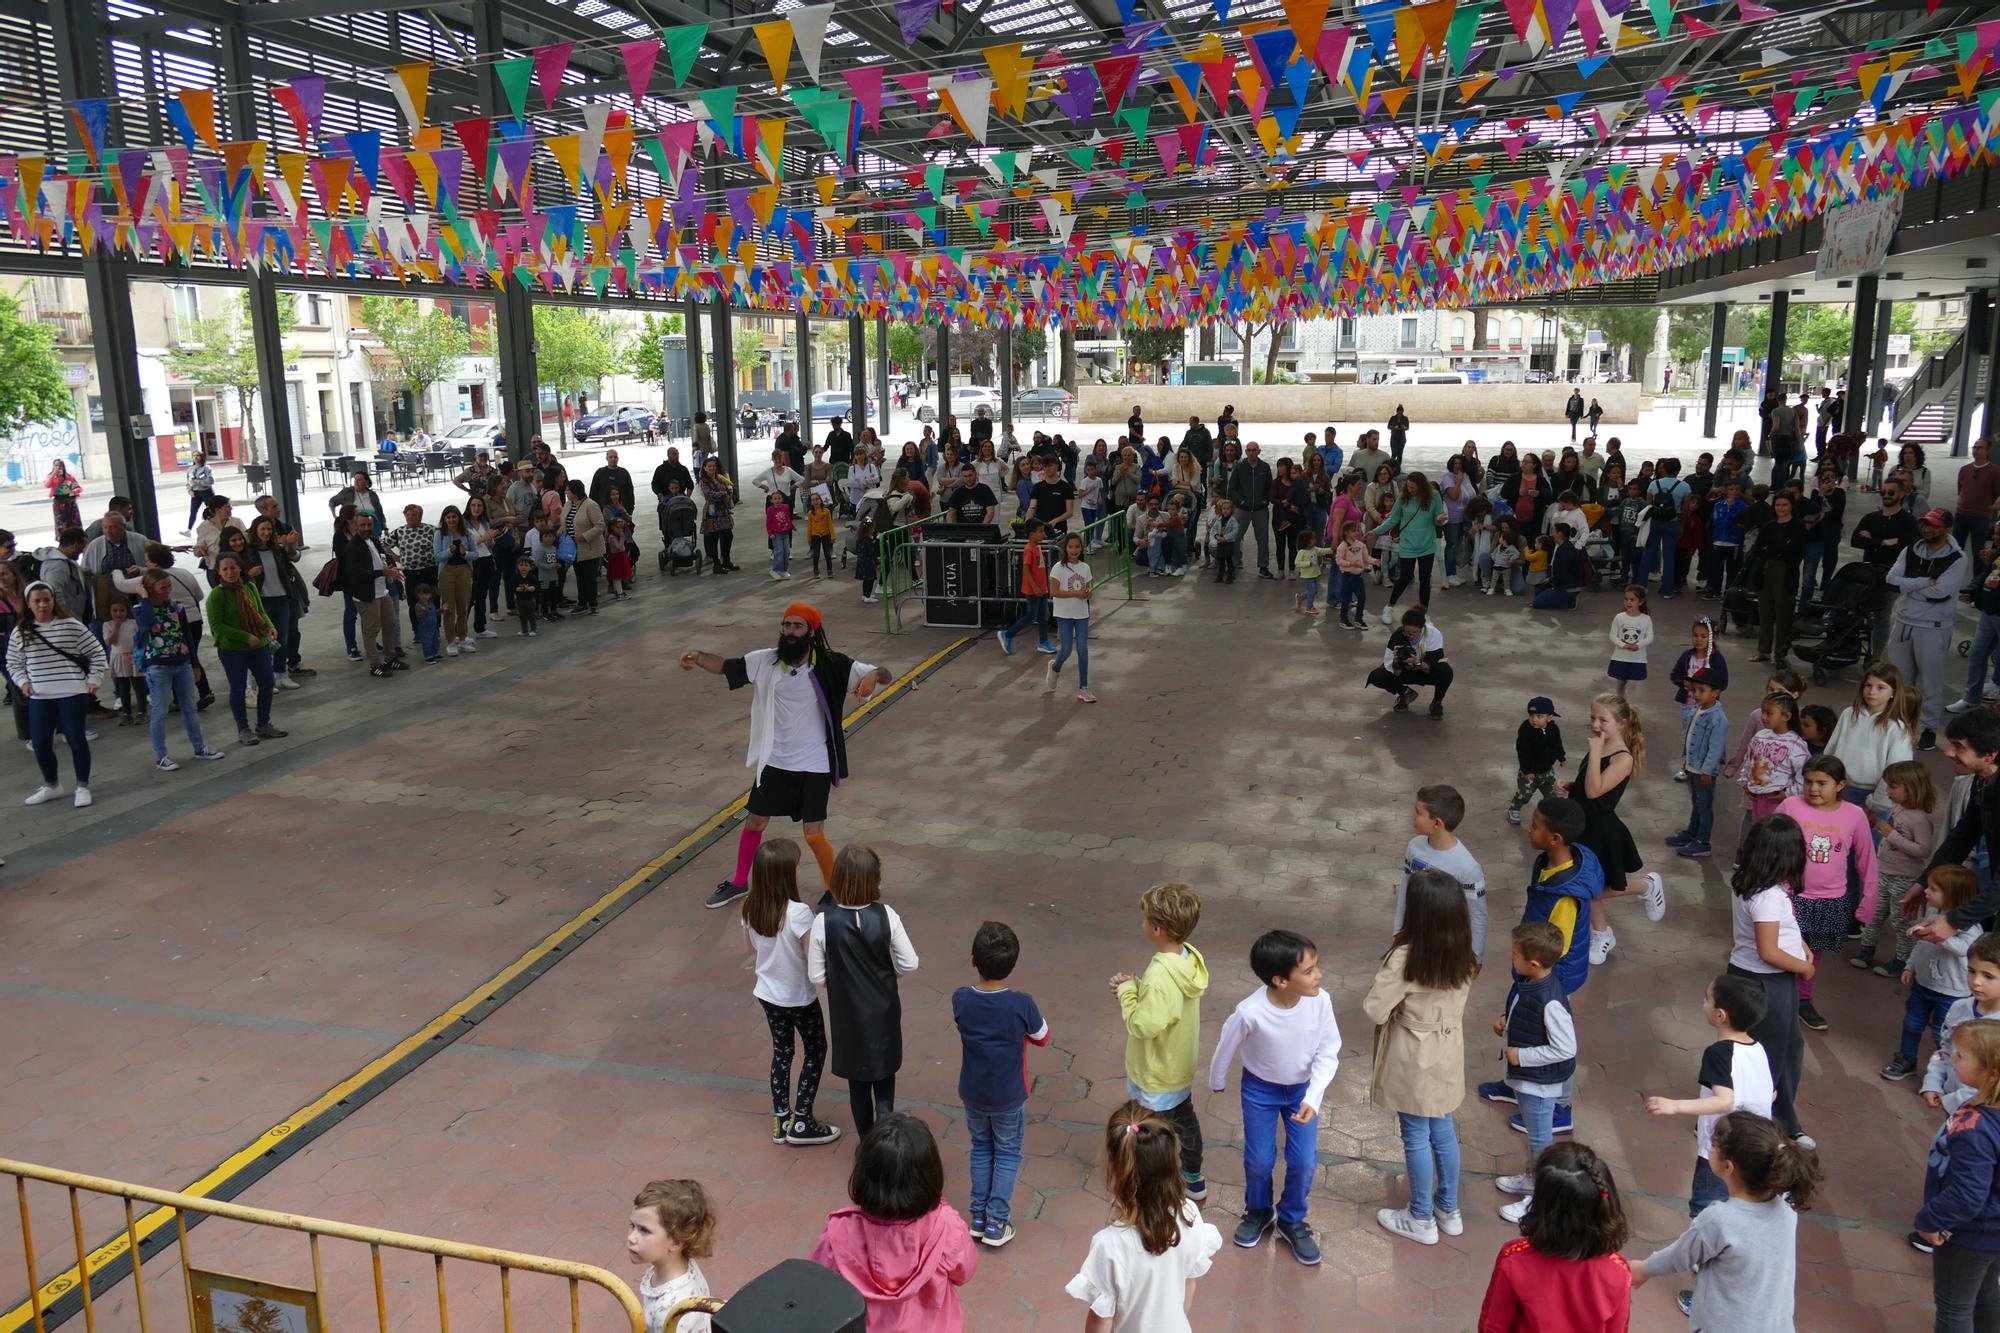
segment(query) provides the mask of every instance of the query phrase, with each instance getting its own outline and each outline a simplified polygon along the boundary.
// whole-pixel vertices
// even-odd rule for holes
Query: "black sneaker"
[[[1198,1202],[1205,1200],[1207,1196],[1207,1189],[1205,1177],[1200,1175],[1190,1176],[1184,1171],[1182,1175],[1185,1196],[1190,1200]]]
[[[1428,716],[1433,720],[1441,720],[1444,715],[1444,710],[1441,702],[1434,701],[1430,706],[1428,712]]]
[[[1321,1249],[1308,1223],[1300,1222],[1278,1222],[1276,1229],[1277,1236],[1290,1247],[1296,1260],[1304,1265],[1313,1266],[1321,1262]]]
[[[1411,703],[1417,696],[1417,690],[1406,688],[1399,693],[1397,702],[1394,706],[1393,711],[1407,711]]]
[[[782,1114],[773,1115],[773,1129],[772,1140],[775,1145],[783,1145],[787,1143],[787,1136],[789,1121],[788,1115]]]
[[[363,654],[357,649],[349,649],[347,653],[348,660],[358,662],[363,660]]]
[[[408,663],[403,657],[399,656],[390,660],[388,663],[389,668],[393,671],[401,672],[411,670]]]
[[[1847,929],[1847,939],[1856,940],[1860,939],[1863,933],[1863,925],[1857,920],[1850,920]]]
[[[1848,960],[1851,966],[1863,970],[1871,969],[1875,964],[1874,952],[1872,948],[1864,948]]]
[[[1880,1076],[1887,1081],[1901,1081],[1913,1075],[1917,1069],[1916,1061],[1906,1058],[1899,1051],[1886,1066],[1881,1069]]]
[[[747,894],[747,885],[739,886],[725,880],[718,885],[705,901],[704,906],[710,909],[719,908]]]
[[[1936,739],[1934,731],[1926,729],[1921,732],[1916,749],[1924,751],[1936,750]]]
[[[294,665],[287,671],[291,676],[299,678],[310,678],[318,676],[317,670]]]
[[[842,1135],[840,1129],[808,1117],[792,1119],[785,1133],[784,1142],[796,1146],[811,1146],[832,1143]]]
[[[1913,1230],[1906,1235],[1907,1242],[1914,1250],[1927,1255],[1935,1253],[1935,1247],[1927,1241],[1917,1232]]]
[[[1804,1026],[1815,1031],[1826,1031],[1829,1026],[1827,1020],[1820,1014],[1809,1000],[1802,1000],[1799,1005],[1799,1019]]]
[[[1259,1245],[1265,1233],[1271,1230],[1275,1223],[1274,1209],[1246,1210],[1235,1230],[1232,1238],[1235,1245],[1242,1248],[1254,1248]]]

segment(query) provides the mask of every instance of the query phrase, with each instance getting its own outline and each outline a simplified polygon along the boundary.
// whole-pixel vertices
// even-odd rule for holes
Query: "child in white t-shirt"
[[[711,1256],[718,1220],[702,1186],[692,1179],[651,1180],[636,1196],[628,1223],[627,1256],[632,1263],[645,1265],[639,1284],[648,1333],[663,1333],[671,1314],[682,1302],[711,1295],[698,1259]],[[687,1313],[679,1320],[678,1333],[711,1333],[711,1320],[707,1313]]]
[[[1206,1274],[1223,1241],[1215,1225],[1203,1221],[1198,1206],[1184,1198],[1177,1135],[1170,1123],[1133,1100],[1113,1112],[1106,1126],[1105,1162],[1114,1220],[1095,1234],[1080,1271],[1066,1286],[1067,1293],[1085,1303],[1102,1333],[1192,1333],[1190,1283]]]

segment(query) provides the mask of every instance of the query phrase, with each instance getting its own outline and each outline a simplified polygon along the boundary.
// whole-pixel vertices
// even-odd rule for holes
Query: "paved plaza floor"
[[[1097,1157],[1105,1115],[1122,1100],[1123,1032],[1103,979],[1146,961],[1134,898],[1161,878],[1196,884],[1213,985],[1203,1009],[1202,1069],[1228,1011],[1250,990],[1249,941],[1280,924],[1317,940],[1345,1043],[1322,1121],[1312,1212],[1327,1258],[1307,1271],[1276,1246],[1223,1252],[1196,1295],[1196,1327],[1468,1328],[1507,1226],[1493,1176],[1519,1169],[1525,1145],[1496,1106],[1461,1106],[1466,1233],[1429,1249],[1389,1238],[1372,1214],[1405,1198],[1394,1119],[1367,1102],[1371,1036],[1359,1003],[1384,948],[1414,788],[1450,781],[1469,799],[1462,837],[1487,868],[1497,955],[1520,908],[1529,850],[1502,816],[1514,773],[1512,738],[1530,694],[1556,697],[1573,759],[1582,755],[1587,699],[1604,686],[1608,593],[1563,616],[1458,589],[1435,598],[1457,679],[1440,722],[1361,685],[1384,640],[1292,613],[1287,584],[1138,579],[1135,600],[1101,592],[1090,647],[1095,707],[1040,693],[1041,657],[916,627],[891,637],[850,578],[768,583],[744,541],[735,579],[647,580],[640,598],[518,641],[509,623],[473,657],[375,682],[333,650],[337,611],[307,618],[318,680],[279,701],[288,740],[237,750],[220,706],[204,715],[229,758],[172,775],[151,773],[140,729],[102,728],[94,808],[13,806],[33,782],[27,754],[0,750],[0,933],[0,1154],[158,1186],[182,1188],[250,1145],[277,1164],[239,1196],[246,1203],[598,1263],[622,1272],[626,1201],[648,1177],[694,1175],[720,1200],[719,1248],[706,1270],[720,1293],[813,1244],[827,1210],[842,1205],[850,1144],[790,1150],[769,1143],[768,1046],[733,912],[702,911],[701,898],[733,865],[734,829],[704,848],[697,837],[744,789],[747,697],[672,664],[684,647],[737,651],[770,643],[786,601],[817,600],[835,646],[904,673],[932,664],[873,710],[850,742],[855,778],[835,794],[830,835],[875,846],[923,966],[903,982],[906,1054],[898,1097],[942,1136],[950,1197],[964,1202],[967,1168],[950,1003],[979,921],[1006,920],[1024,942],[1015,984],[1036,996],[1055,1038],[1028,1058],[1034,1085],[1013,1245],[985,1253],[964,1298],[972,1330],[1075,1329],[1081,1311],[1061,1290],[1108,1214]],[[1673,862],[1658,842],[1685,817],[1666,670],[1701,602],[1655,603],[1654,678],[1637,689],[1652,747],[1623,811],[1668,881],[1671,914],[1650,926],[1635,902],[1615,905],[1620,947],[1577,997],[1581,1058],[1576,1134],[1607,1157],[1632,1214],[1635,1260],[1679,1234],[1693,1159],[1692,1121],[1647,1117],[1645,1094],[1693,1095],[1701,994],[1726,955],[1728,860]],[[1877,1078],[1901,1023],[1897,988],[1834,961],[1818,991],[1831,1031],[1809,1035],[1800,1109],[1829,1166],[1830,1189],[1800,1228],[1799,1328],[1864,1331],[1928,1326],[1930,1262],[1904,1245],[1934,1121],[1907,1084]],[[1228,1233],[1241,1206],[1240,1115],[1234,1087],[1195,1094],[1210,1150],[1209,1216]],[[209,1223],[191,1238],[202,1262],[288,1281],[310,1276],[301,1241]],[[530,953],[533,978],[366,1086],[345,1082]],[[1469,1079],[1496,1068],[1504,965],[1477,981],[1467,1028]],[[328,1250],[326,1280],[346,1328],[367,1326],[366,1254]],[[32,1195],[40,1273],[72,1260],[67,1204],[45,1190]],[[394,1327],[434,1326],[430,1269],[390,1264]],[[294,1152],[272,1128],[343,1085],[339,1119]],[[25,1298],[18,1219],[0,1207],[0,1311]],[[553,1327],[568,1298],[520,1280],[515,1328]],[[1635,1329],[1684,1328],[1667,1280],[1638,1293]],[[497,1330],[491,1291],[466,1277],[451,1311],[458,1327]],[[98,1299],[99,1327],[135,1327],[130,1280]],[[1728,639],[1740,687],[1724,702],[1739,723],[1755,676],[1746,640]],[[170,1259],[147,1264],[149,1303],[180,1298]],[[102,1206],[83,1211],[89,1241],[109,1239],[118,1218]],[[829,1078],[820,1113],[847,1127],[844,1085]],[[679,849],[673,873],[648,891],[645,871]],[[1839,708],[1851,681],[1809,695]],[[1717,824],[1735,829],[1733,787]]]

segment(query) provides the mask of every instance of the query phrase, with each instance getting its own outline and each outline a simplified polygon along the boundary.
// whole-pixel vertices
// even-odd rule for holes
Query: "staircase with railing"
[[[1964,358],[1969,354],[1978,356],[1979,364],[1974,367],[1975,383],[1987,383],[1987,356],[1969,352],[1965,333],[1961,333],[1948,347],[1928,357],[1895,395],[1892,412],[1892,440],[1897,443],[1912,443],[1931,449],[1950,442],[1956,426],[1959,391],[1963,378]]]

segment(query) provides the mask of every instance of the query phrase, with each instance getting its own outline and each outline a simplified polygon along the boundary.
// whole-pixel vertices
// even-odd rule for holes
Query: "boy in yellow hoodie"
[[[1128,1034],[1126,1065],[1129,1095],[1173,1124],[1179,1135],[1182,1171],[1187,1197],[1198,1201],[1206,1197],[1201,1129],[1191,1099],[1200,1026],[1199,1002],[1210,981],[1203,956],[1187,942],[1199,922],[1201,904],[1197,892],[1185,883],[1157,883],[1140,895],[1143,931],[1156,951],[1141,978],[1121,973],[1110,978]]]

